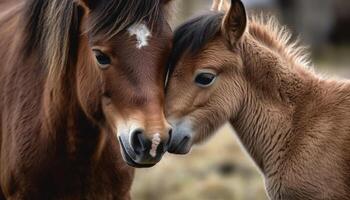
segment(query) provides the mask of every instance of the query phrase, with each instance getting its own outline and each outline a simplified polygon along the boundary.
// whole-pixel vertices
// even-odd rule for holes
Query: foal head
[[[238,110],[243,101],[244,81],[242,80],[243,68],[239,45],[246,28],[247,20],[244,6],[240,0],[232,0],[230,8],[226,15],[216,13],[203,16],[193,19],[178,28],[175,33],[173,51],[170,58],[169,71],[170,77],[167,88],[166,103],[166,113],[170,123],[174,126],[174,130],[171,141],[170,147],[168,151],[172,153],[183,154],[188,153],[192,145],[205,139],[224,123],[230,119]]]
[[[79,108],[90,121],[106,133],[113,133],[113,136],[103,138],[114,138],[120,141],[123,157],[128,164],[137,167],[147,167],[152,166],[158,162],[166,151],[171,129],[165,118],[163,111],[164,99],[165,65],[171,48],[172,32],[166,20],[166,7],[171,0],[29,0],[24,21],[28,20],[25,27],[28,34],[27,39],[26,52],[31,55],[37,53],[43,57],[42,62],[48,69],[48,76],[45,90],[47,94],[49,111],[47,115],[53,122],[48,127],[64,122],[67,112],[71,112],[69,106],[78,104]]]

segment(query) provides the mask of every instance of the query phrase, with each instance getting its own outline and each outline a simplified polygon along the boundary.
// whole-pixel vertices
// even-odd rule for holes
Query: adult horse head
[[[130,188],[132,177],[132,169],[124,165],[120,151],[128,164],[135,167],[149,167],[155,165],[161,158],[165,151],[171,129],[163,115],[164,66],[170,50],[172,33],[166,19],[166,8],[169,0],[28,0],[12,3],[0,14],[0,131],[1,137],[0,170],[1,188],[6,198],[23,199],[113,199],[126,196]]]
[[[34,7],[31,12],[36,15],[36,8],[46,4],[47,8],[47,26],[53,26],[44,37],[48,45],[44,46],[44,51],[48,60],[49,77],[48,81],[52,83],[51,89],[59,93],[67,89],[75,91],[79,105],[88,118],[108,132],[112,132],[119,140],[122,150],[123,157],[128,164],[135,167],[149,167],[158,162],[165,151],[171,129],[163,116],[163,102],[164,64],[171,46],[171,30],[166,20],[165,6],[168,1],[162,0],[78,0],[73,3],[69,0],[63,1],[36,1],[30,4]],[[68,87],[62,79],[75,73],[75,81],[73,89]],[[68,62],[76,62],[76,66],[69,75],[66,68]],[[57,103],[58,108],[62,107],[61,99],[56,97],[52,103]],[[70,58],[75,51],[71,48],[76,48],[77,59],[73,61]]]

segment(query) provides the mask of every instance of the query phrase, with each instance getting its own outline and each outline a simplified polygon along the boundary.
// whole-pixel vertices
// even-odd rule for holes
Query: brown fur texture
[[[118,10],[114,13],[123,13],[119,18],[113,15],[113,11],[100,8],[103,1],[43,0],[9,1],[2,0],[0,4],[0,122],[1,149],[0,164],[1,199],[128,199],[134,170],[123,161],[117,135],[116,125],[124,122],[115,120],[116,116],[123,116],[126,123],[137,116],[144,125],[145,133],[158,132],[165,141],[168,137],[168,129],[163,112],[163,101],[164,63],[170,49],[171,33],[163,12],[166,1],[127,1],[132,5],[127,14]],[[142,21],[150,25],[153,36],[144,50],[136,51],[135,38],[126,33],[127,27]],[[104,70],[98,65],[92,50],[98,48],[110,56],[112,63]],[[106,14],[111,14],[114,19],[116,24],[107,21]],[[106,113],[106,107],[113,107],[115,111]],[[118,4],[109,8],[123,9]],[[153,164],[156,160],[148,160],[146,165]],[[95,24],[103,26],[98,32]],[[104,103],[103,99],[108,99],[108,104]],[[135,12],[141,15],[136,17]]]
[[[271,199],[323,200],[328,199],[337,200],[350,199],[350,81],[342,80],[326,79],[315,74],[310,68],[302,47],[298,47],[295,42],[290,42],[290,34],[276,23],[272,18],[253,17],[248,20],[247,30],[241,35],[233,34],[231,39],[227,40],[230,29],[217,27],[218,32],[197,51],[189,49],[179,58],[170,78],[166,98],[166,108],[167,116],[172,124],[176,127],[173,133],[175,138],[187,131],[191,137],[189,145],[182,148],[188,148],[192,145],[206,139],[227,121],[231,123],[244,147],[255,162],[264,176],[267,192]],[[193,82],[198,73],[204,71],[212,73],[217,76],[214,84],[208,87],[200,87]],[[244,12],[236,12],[235,14],[245,18]],[[178,48],[175,41],[174,49]],[[218,18],[223,19],[221,14]]]

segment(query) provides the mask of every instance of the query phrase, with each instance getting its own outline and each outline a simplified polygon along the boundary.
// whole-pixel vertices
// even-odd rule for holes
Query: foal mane
[[[258,15],[254,15],[249,18],[249,34],[268,47],[273,50],[277,52],[289,61],[301,66],[308,68],[310,68],[311,64],[308,49],[300,44],[300,40],[298,39],[295,40],[289,30],[286,26],[281,26],[278,21],[274,16],[265,16],[262,14]]]
[[[275,17],[271,16],[266,16],[262,15],[253,15],[248,18],[248,26],[245,35],[252,37],[270,49],[278,53],[289,61],[301,66],[308,68],[311,64],[307,50],[304,46],[301,46],[299,40],[292,39],[292,35],[286,27],[280,25]],[[175,31],[173,45],[174,47],[169,59],[168,68],[169,73],[171,73],[184,52],[192,54],[198,53],[206,44],[214,39],[219,33],[221,28],[221,24],[224,14],[215,12],[210,12],[210,13],[191,19],[178,27]]]

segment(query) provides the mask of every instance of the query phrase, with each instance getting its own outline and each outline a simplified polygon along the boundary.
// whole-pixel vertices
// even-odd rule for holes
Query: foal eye
[[[93,50],[94,54],[95,52],[95,57],[97,61],[102,69],[107,69],[111,63],[111,61],[110,57],[105,54],[99,50]]]
[[[198,86],[203,87],[207,87],[211,86],[214,82],[216,78],[216,75],[211,73],[199,73],[195,78],[195,82]]]

